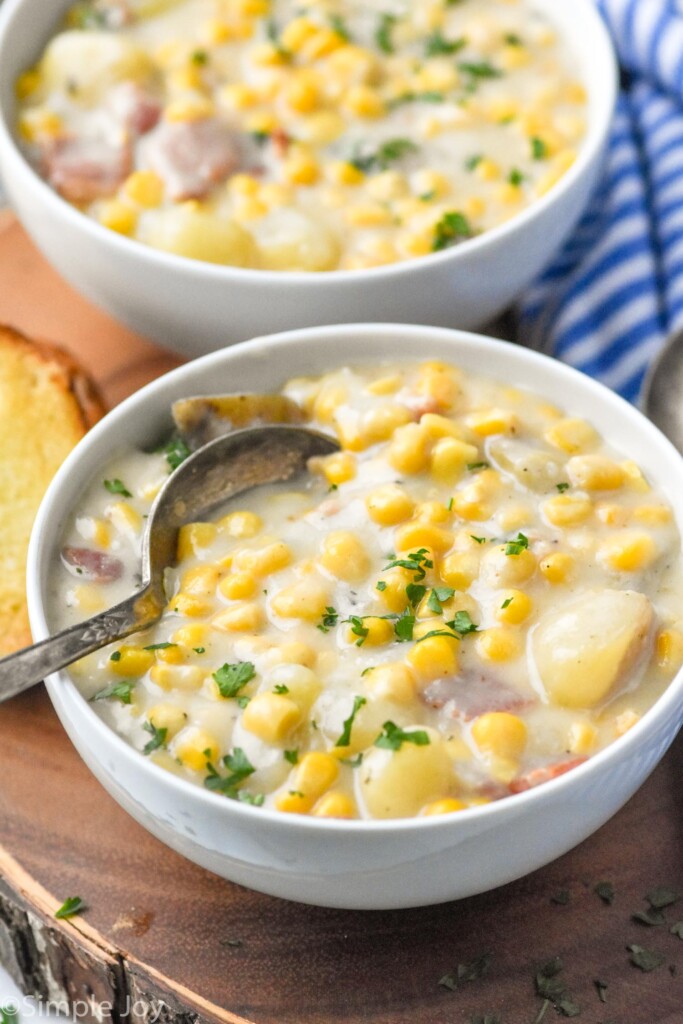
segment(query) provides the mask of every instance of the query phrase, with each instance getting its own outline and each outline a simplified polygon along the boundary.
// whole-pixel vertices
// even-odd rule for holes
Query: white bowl
[[[0,174],[19,218],[49,261],[81,293],[133,329],[191,357],[264,333],[283,329],[353,321],[398,321],[470,328],[484,324],[507,306],[546,266],[584,212],[599,173],[615,102],[617,73],[611,42],[592,0],[575,0],[570,4],[549,0],[532,0],[568,41],[577,71],[588,88],[588,131],[576,163],[550,192],[508,222],[458,246],[414,260],[364,271],[338,271],[319,274],[251,270],[213,265],[163,253],[109,231],[71,206],[37,176],[17,147],[14,136],[15,108],[14,84],[19,73],[34,62],[73,0],[5,0],[0,15]]]
[[[497,887],[543,865],[586,838],[620,808],[649,774],[674,738],[683,712],[683,670],[645,716],[624,736],[573,771],[528,792],[450,816],[382,821],[334,821],[249,807],[195,786],[155,766],[103,723],[64,672],[50,678],[48,688],[55,707],[76,748],[108,792],[147,829],[188,858],[230,880],[267,893],[299,901],[344,908],[396,908],[447,901]],[[36,520],[29,553],[28,590],[31,625],[36,641],[49,635],[50,575],[63,530],[81,495],[117,449],[149,445],[171,427],[169,404],[182,396],[228,390],[274,390],[292,375],[319,374],[339,365],[434,356],[559,400],[574,415],[586,417],[608,438],[642,466],[677,511],[679,530],[683,531],[683,459],[657,429],[631,406],[600,385],[564,365],[528,350],[473,334],[403,325],[350,325],[289,332],[255,340],[187,364],[137,392],[100,422],[69,456],[50,487]]]

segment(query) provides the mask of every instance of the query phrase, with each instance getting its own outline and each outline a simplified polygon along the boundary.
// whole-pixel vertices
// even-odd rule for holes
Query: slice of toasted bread
[[[84,371],[66,352],[56,346],[30,340],[12,328],[0,325],[0,657],[31,643],[26,603],[25,572],[29,537],[38,506],[55,472],[76,443],[103,414],[105,410],[97,388]]]

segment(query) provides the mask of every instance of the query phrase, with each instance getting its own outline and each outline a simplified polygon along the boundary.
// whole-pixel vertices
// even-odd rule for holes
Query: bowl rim
[[[497,354],[518,363],[542,367],[556,376],[560,394],[563,382],[577,386],[593,398],[632,420],[636,426],[667,459],[680,463],[680,477],[683,484],[683,458],[667,438],[635,407],[603,385],[579,371],[544,354],[483,335],[456,329],[389,323],[359,323],[297,329],[263,336],[194,359],[150,382],[120,403],[91,429],[67,457],[48,488],[36,516],[29,547],[27,569],[27,591],[30,621],[36,641],[50,636],[46,618],[48,572],[40,571],[56,541],[54,525],[60,521],[51,508],[69,486],[69,475],[83,453],[96,445],[128,415],[139,416],[148,398],[188,372],[198,371],[208,377],[215,366],[280,345],[325,342],[343,335],[353,338],[401,334],[406,341],[445,340],[481,355],[487,366],[494,365]],[[154,764],[98,716],[64,669],[45,680],[52,703],[63,716],[70,717],[69,703],[75,699],[90,721],[96,737],[105,745],[113,744],[116,754],[141,773],[150,772],[159,783],[184,796],[197,800],[215,813],[227,815],[247,815],[246,822],[259,820],[277,828],[295,827],[316,832],[347,834],[457,828],[456,822],[483,821],[514,810],[521,811],[553,799],[569,787],[582,785],[608,765],[631,756],[642,740],[655,733],[683,701],[683,666],[650,708],[632,728],[572,770],[529,790],[449,815],[384,819],[330,819],[301,815],[290,815],[265,807],[256,808],[205,789]],[[64,504],[73,513],[75,503],[71,500]],[[499,376],[484,372],[495,380]]]
[[[526,207],[508,220],[445,250],[386,265],[361,269],[335,269],[327,271],[282,271],[217,264],[165,252],[106,228],[62,198],[36,171],[22,152],[5,117],[5,110],[0,96],[0,158],[4,149],[8,159],[14,162],[56,217],[64,216],[72,227],[88,236],[93,244],[108,244],[124,257],[163,267],[198,278],[219,281],[235,279],[236,283],[254,282],[273,285],[278,281],[293,286],[320,280],[334,288],[352,287],[365,280],[376,281],[399,278],[418,269],[456,261],[468,254],[481,255],[540,218],[567,193],[601,155],[608,138],[616,106],[619,75],[618,62],[609,31],[592,0],[573,0],[581,9],[581,16],[589,27],[607,87],[598,91],[590,75],[584,82],[594,119],[579,147],[577,159],[545,195],[535,199]],[[6,0],[0,11],[0,65],[13,18],[22,6],[39,0]],[[552,17],[552,0],[532,0]]]

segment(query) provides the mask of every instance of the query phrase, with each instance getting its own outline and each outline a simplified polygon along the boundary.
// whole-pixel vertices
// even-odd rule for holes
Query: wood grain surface
[[[261,1024],[494,1024],[530,1024],[557,1019],[556,1011],[534,992],[534,974],[540,965],[559,955],[565,965],[560,976],[579,1007],[583,1024],[681,1024],[683,1017],[683,943],[669,928],[683,918],[683,901],[666,909],[666,924],[648,928],[630,915],[647,907],[644,896],[659,885],[683,891],[683,736],[627,807],[594,836],[551,865],[507,887],[457,903],[400,912],[347,912],[306,907],[256,894],[215,877],[168,850],[128,817],[94,780],[67,740],[42,687],[0,706],[0,960],[26,990],[45,1000],[70,1003],[82,1021],[187,1024],[198,1020]],[[0,320],[68,347],[91,369],[111,403],[176,363],[176,358],[129,333],[76,297],[43,262],[14,221],[0,218]],[[438,981],[486,954],[493,957],[485,977],[460,983],[455,992]],[[631,964],[627,946],[635,944],[663,954],[663,964],[647,974]],[[54,920],[54,912],[67,895],[85,899],[88,911],[67,923]],[[610,905],[594,892],[595,885],[606,880],[615,888]],[[606,985],[601,1002],[596,980]]]

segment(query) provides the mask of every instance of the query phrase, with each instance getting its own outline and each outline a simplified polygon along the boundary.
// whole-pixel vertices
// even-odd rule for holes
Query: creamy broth
[[[212,262],[273,270],[326,270],[370,268],[437,252],[503,223],[546,193],[573,164],[586,130],[585,92],[564,42],[530,0],[388,1],[376,5],[340,0],[95,0],[74,7],[67,28],[51,41],[38,64],[19,78],[19,132],[31,160],[62,195],[107,227],[163,250]]]
[[[590,425],[529,394],[434,361],[419,364],[339,369],[320,378],[291,380],[282,390],[300,406],[311,425],[337,435],[341,451],[312,461],[310,474],[293,485],[258,489],[222,510],[211,522],[185,525],[179,537],[178,562],[166,576],[168,606],[156,627],[86,658],[71,670],[83,694],[114,729],[163,768],[224,795],[289,812],[338,817],[385,818],[452,812],[515,794],[568,771],[627,732],[661,694],[683,661],[683,580],[680,544],[671,509],[637,465],[602,440]],[[163,453],[126,452],[106,467],[83,498],[65,536],[53,601],[55,624],[66,625],[115,603],[136,587],[144,517],[170,469]]]

